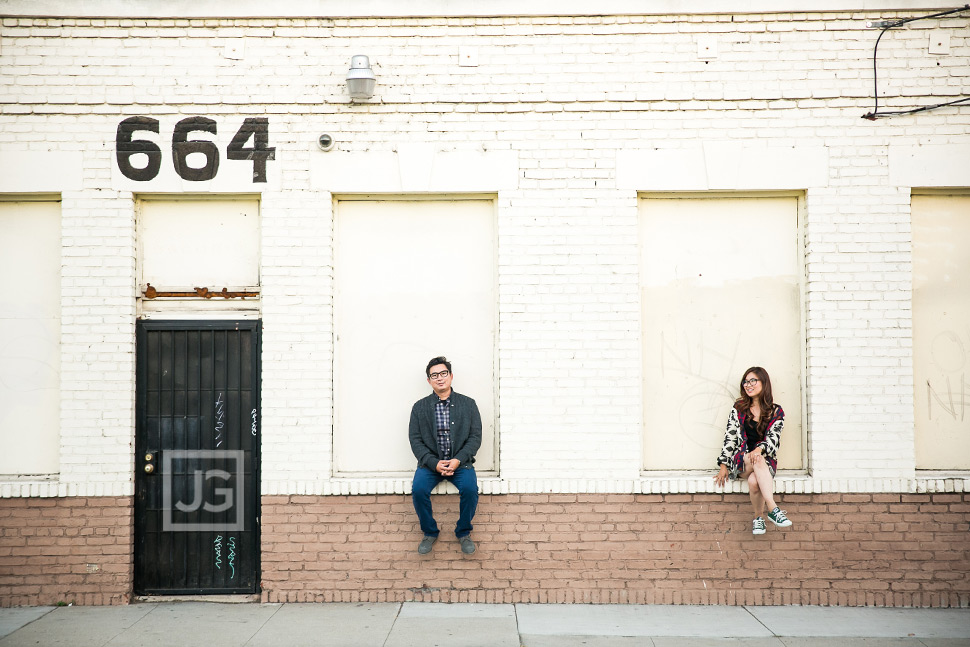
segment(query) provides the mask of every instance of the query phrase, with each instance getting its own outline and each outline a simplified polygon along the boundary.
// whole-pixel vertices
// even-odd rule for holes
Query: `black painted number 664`
[[[204,181],[214,179],[219,167],[219,150],[215,143],[205,140],[189,140],[189,133],[196,131],[217,134],[217,125],[213,119],[197,116],[181,120],[175,126],[172,138],[172,154],[175,171],[183,179],[189,181]],[[119,123],[116,135],[116,155],[118,167],[124,176],[134,181],[150,181],[156,177],[161,167],[162,151],[153,141],[132,138],[133,132],[140,131],[159,133],[159,120],[147,117],[138,116],[128,118]],[[266,161],[275,159],[275,147],[268,147],[268,118],[246,118],[227,147],[226,154],[229,160],[253,160],[253,182],[266,182]],[[187,158],[191,153],[202,153],[207,161],[203,167],[188,166]],[[130,158],[136,154],[146,154],[149,162],[144,168],[134,168]],[[251,136],[254,142],[252,147],[245,146]]]

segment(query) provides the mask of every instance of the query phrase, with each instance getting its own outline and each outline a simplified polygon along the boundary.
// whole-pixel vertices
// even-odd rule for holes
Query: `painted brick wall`
[[[457,496],[435,497],[436,514],[443,532],[430,557],[414,552],[420,534],[408,496],[272,496],[263,498],[262,600],[271,602],[374,601],[652,603],[675,604],[809,604],[854,606],[970,606],[970,545],[966,540],[970,518],[970,499],[964,494],[833,494],[785,496],[784,504],[797,525],[787,531],[771,527],[763,538],[751,536],[747,498],[706,495],[526,494],[482,496],[474,526],[479,548],[474,556],[463,556],[450,531],[457,514]],[[0,606],[127,603],[131,594],[131,500],[123,497],[0,499]]]
[[[321,155],[385,155],[417,142],[439,151],[509,152],[518,160],[517,186],[499,191],[499,401],[502,414],[501,477],[545,490],[567,477],[578,491],[595,490],[604,477],[611,491],[653,491],[640,473],[639,446],[641,430],[636,192],[617,182],[619,153],[634,149],[680,154],[713,144],[823,150],[822,179],[759,189],[800,189],[804,195],[805,394],[811,476],[804,489],[915,491],[929,486],[914,472],[911,348],[909,190],[888,163],[891,146],[966,146],[970,115],[965,106],[872,123],[858,118],[871,107],[871,47],[877,34],[863,23],[877,16],[858,13],[419,19],[156,19],[4,18],[0,27],[0,145],[14,168],[20,153],[79,158],[76,186],[63,191],[63,309],[61,469],[55,481],[3,485],[5,495],[130,495],[133,415],[135,240],[132,189],[119,183],[112,147],[117,123],[127,115],[150,114],[162,122],[163,167],[171,162],[165,134],[179,118],[197,114],[214,118],[227,139],[245,116],[267,116],[276,153],[269,186],[180,184],[175,192],[262,192],[264,492],[340,492],[343,486],[331,479],[332,375],[332,191],[326,177],[314,178],[313,163]],[[969,49],[965,16],[915,23],[882,39],[882,104],[902,108],[930,94],[944,98],[966,92]],[[379,80],[377,97],[365,105],[348,105],[342,81],[349,59],[365,41]],[[666,189],[701,188],[697,178],[731,176],[731,159],[681,174]],[[931,57],[925,50],[932,29],[951,35],[951,54]],[[702,61],[696,50],[701,35],[717,39],[718,57]],[[458,66],[458,45],[478,47],[478,67]],[[314,147],[317,134],[334,132],[337,150],[324,154]],[[706,478],[675,481],[675,491],[704,490]],[[962,158],[943,158],[933,168],[956,167]],[[397,486],[353,485],[373,493]]]
[[[908,17],[917,11],[855,13],[498,18],[280,19],[3,18],[0,22],[0,193],[58,194],[62,200],[62,407],[60,473],[0,483],[0,604],[122,603],[130,593],[136,253],[134,193],[261,193],[263,358],[263,578],[265,600],[418,600],[643,602],[967,606],[967,475],[926,475],[915,472],[911,339],[910,188],[965,187],[970,111],[964,106],[872,123],[858,118],[871,108],[871,48],[876,36],[864,20]],[[481,552],[466,559],[446,537],[428,560],[412,554],[417,536],[405,478],[332,479],[332,198],[344,192],[420,193],[411,187],[388,189],[387,172],[351,192],[314,167],[321,160],[400,158],[415,143],[439,153],[500,154],[514,160],[514,184],[481,189],[496,196],[498,225],[500,474],[482,479],[483,497],[476,533]],[[805,406],[809,475],[783,475],[778,484],[799,529],[752,539],[744,494],[715,495],[711,475],[642,475],[640,468],[641,403],[637,191],[795,191],[804,197]],[[113,142],[119,120],[148,114],[162,121],[163,166],[172,164],[168,141],[175,121],[198,114],[217,120],[223,141],[249,116],[267,116],[276,153],[266,187],[243,182],[134,188],[118,180]],[[915,23],[882,39],[881,103],[896,108],[968,94],[967,17]],[[779,184],[737,175],[737,157],[716,155],[723,145],[810,154],[819,164]],[[348,106],[343,81],[352,54],[368,53],[379,77],[378,96],[367,104]],[[648,181],[625,182],[622,155],[632,150],[697,161]],[[934,28],[951,35],[950,55],[930,57],[925,48]],[[699,60],[696,41],[709,34],[718,40],[718,58]],[[458,45],[478,47],[478,67],[458,66]],[[335,134],[337,149],[324,155],[314,144],[321,131]],[[749,569],[767,588],[742,590]],[[896,162],[911,157],[924,165],[909,175]],[[454,518],[457,499],[441,500],[442,517]],[[244,53],[231,59],[225,47],[239,45]]]
[[[970,606],[970,545],[967,541],[970,501],[966,495],[847,494],[789,495],[783,501],[795,525],[786,531],[770,525],[766,536],[752,537],[748,498],[707,495],[597,495],[528,494],[481,497],[473,535],[479,544],[475,555],[465,556],[451,533],[457,516],[457,496],[435,498],[434,506],[442,533],[430,556],[419,556],[415,550],[421,535],[408,496],[280,496],[263,498],[263,600],[269,602],[392,601],[777,605],[800,604],[855,606]]]
[[[75,604],[96,605],[128,603],[132,588],[132,505],[130,497],[64,497],[60,498],[0,498],[0,606]]]

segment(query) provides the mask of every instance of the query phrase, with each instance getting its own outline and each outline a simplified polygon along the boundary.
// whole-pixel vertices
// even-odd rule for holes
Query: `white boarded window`
[[[798,197],[711,197],[644,197],[640,202],[640,220],[643,389],[643,467],[647,470],[714,470],[721,447],[726,423],[733,402],[738,396],[742,372],[750,366],[763,366],[771,376],[774,401],[785,409],[786,419],[779,455],[779,468],[802,468],[803,450],[800,379],[802,336],[801,326],[797,211]]]
[[[912,197],[913,275],[913,349],[915,400],[915,459],[917,469],[970,469],[970,195],[922,195]]]
[[[172,200],[145,200],[139,203],[138,247],[140,256],[140,284],[149,283],[157,289],[178,291],[197,287],[208,287],[210,291],[228,288],[254,287],[259,285],[259,202],[252,199],[176,199]]]
[[[453,363],[453,390],[476,399],[483,421],[483,442],[474,464],[478,471],[495,469],[495,352],[497,315],[495,209],[492,200],[341,200],[335,209],[335,369],[334,462],[336,473],[410,473],[417,466],[408,441],[408,421],[413,402],[432,392],[423,371],[429,359],[442,354]]]
[[[0,202],[0,449],[0,475],[55,474],[59,469],[60,303],[60,269],[61,265],[60,206],[58,202]]]

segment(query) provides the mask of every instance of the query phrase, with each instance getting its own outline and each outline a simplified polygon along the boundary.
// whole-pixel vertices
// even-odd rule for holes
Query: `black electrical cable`
[[[876,41],[873,53],[874,107],[873,111],[862,116],[863,119],[874,120],[881,117],[907,115],[952,105],[960,105],[970,101],[970,96],[965,97],[949,102],[902,111],[886,111],[879,113],[878,108],[877,52],[879,43],[883,35],[890,29],[915,21],[941,17],[970,10],[970,4],[961,7],[933,14],[894,21],[884,27]]]

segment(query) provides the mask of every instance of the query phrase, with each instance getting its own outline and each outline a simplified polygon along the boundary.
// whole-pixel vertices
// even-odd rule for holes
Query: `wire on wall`
[[[966,104],[970,103],[970,95],[952,101],[911,109],[896,111],[879,111],[878,103],[877,55],[879,43],[883,35],[889,30],[915,21],[941,17],[963,12],[970,11],[970,4],[958,8],[923,16],[892,21],[884,26],[876,42],[873,53],[874,110],[862,116],[864,119],[873,120],[880,118],[913,114],[949,106]]]

